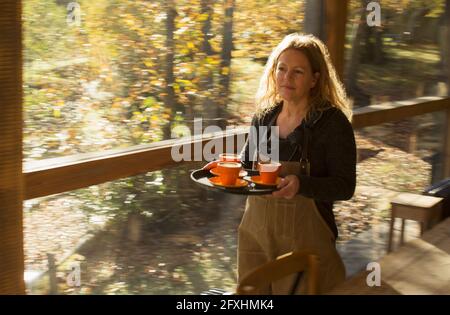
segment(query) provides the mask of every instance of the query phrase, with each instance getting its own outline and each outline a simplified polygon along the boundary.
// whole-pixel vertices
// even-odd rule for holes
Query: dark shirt
[[[299,175],[300,188],[298,193],[313,199],[320,213],[337,238],[338,232],[333,211],[333,202],[339,200],[348,200],[353,196],[356,184],[356,147],[353,129],[351,124],[343,112],[339,109],[331,107],[321,112],[313,112],[308,120],[304,119],[300,125],[285,139],[279,138],[279,161],[299,161],[301,157],[305,128],[309,128],[310,139],[308,147],[308,158],[310,162],[310,175]],[[276,126],[276,119],[281,111],[282,102],[264,116],[259,118],[255,116],[252,121],[257,130],[259,126],[267,126],[269,131],[264,138],[267,142],[268,150],[270,154],[270,126]],[[245,168],[252,168],[254,158],[249,156],[249,141],[247,141],[242,154],[243,163]],[[256,140],[260,137],[259,132],[257,131]]]

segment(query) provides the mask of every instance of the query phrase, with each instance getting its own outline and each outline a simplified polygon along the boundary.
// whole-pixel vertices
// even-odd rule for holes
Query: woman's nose
[[[284,77],[284,78],[286,81],[290,81],[291,80],[293,76],[293,72],[291,71],[286,71]]]

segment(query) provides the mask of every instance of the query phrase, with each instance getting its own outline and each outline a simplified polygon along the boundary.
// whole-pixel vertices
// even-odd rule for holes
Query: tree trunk
[[[202,101],[202,105],[204,116],[204,118],[210,119],[218,117],[218,106],[214,102],[213,94],[214,90],[213,77],[213,70],[208,67],[207,73],[205,77],[201,79],[201,90],[205,93]],[[202,26],[202,34],[203,38],[201,51],[205,58],[213,55],[214,53],[209,41],[210,36],[211,32],[211,24],[213,12],[212,7],[212,0],[201,0],[201,14],[207,16]]]
[[[384,62],[383,41],[382,43],[383,32],[382,28],[377,26],[373,27],[369,27],[366,22],[364,25],[365,30],[363,32],[365,40],[364,53],[362,58],[359,62],[379,65]]]
[[[173,0],[167,0],[166,3],[166,48],[165,77],[166,91],[165,102],[165,106],[169,114],[169,120],[164,128],[163,133],[164,139],[170,139],[171,133],[171,129],[172,121],[177,109],[177,105],[176,98],[173,85],[175,81],[174,76],[174,58],[175,44],[174,39],[175,23],[175,19],[177,14]]]
[[[370,0],[361,0],[361,13],[359,22],[356,33],[353,40],[350,58],[348,64],[347,62],[345,81],[347,92],[349,96],[353,97],[355,106],[362,106],[370,104],[370,100],[369,96],[362,92],[362,90],[358,87],[357,82],[357,78],[360,62],[361,64],[361,43],[364,39],[366,34],[366,10],[367,4]]]
[[[226,107],[228,103],[230,90],[231,60],[231,55],[233,47],[233,16],[235,4],[235,0],[224,0],[225,8],[225,17],[223,27],[223,38],[222,43],[221,62],[220,85],[220,89],[219,98],[220,104],[218,112],[220,118],[226,114]]]
[[[383,29],[380,27],[375,27],[374,32],[375,39],[374,52],[374,60],[373,60],[376,65],[380,65],[384,63],[385,59],[384,57],[383,44]]]
[[[424,17],[430,10],[428,7],[417,7],[419,8],[414,8],[410,10],[409,18],[407,24],[407,31],[409,34],[407,40],[409,43],[413,43],[417,41],[416,31],[418,27],[417,25],[420,21],[420,19]]]
[[[325,40],[325,29],[324,6],[324,0],[306,0],[305,5],[305,16],[303,25],[304,33],[313,35],[321,39],[321,40]]]
[[[212,0],[201,0],[201,13],[202,15],[206,14],[207,16],[202,26],[202,33],[203,37],[202,46],[202,52],[209,56],[213,54],[213,51],[209,41],[210,37],[211,29],[212,16],[213,12],[212,7]]]
[[[369,27],[366,22],[365,20],[362,25],[360,25],[361,29],[362,27],[361,34],[363,34],[362,39],[362,45],[360,56],[360,60],[359,58],[360,63],[372,63],[374,58],[374,52],[373,31],[373,27]]]

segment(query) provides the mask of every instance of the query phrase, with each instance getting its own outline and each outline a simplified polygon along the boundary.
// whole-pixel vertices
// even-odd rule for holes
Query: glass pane
[[[448,30],[449,8],[445,8],[445,1],[387,1],[351,0],[347,26],[345,50],[345,68],[344,79],[347,91],[355,108],[392,101],[404,100],[424,96],[449,96],[449,76],[450,72]],[[339,242],[339,249],[347,268],[347,275],[351,275],[360,270],[365,269],[368,263],[376,261],[386,254],[390,219],[390,201],[399,192],[422,194],[430,185],[440,180],[442,176],[443,139],[445,135],[445,113],[437,112],[356,130],[359,157],[357,187],[354,197],[349,201],[340,202],[336,207],[336,220],[343,222],[342,229],[349,239],[342,238]],[[406,222],[406,241],[419,237],[419,225],[415,222]],[[376,12],[373,3],[380,3],[380,26],[370,26],[368,20],[376,23]],[[398,240],[400,227],[395,225],[394,240]]]
[[[375,22],[375,9],[367,10],[369,1],[365,0],[351,0],[350,7],[345,54],[346,58],[345,80],[348,94],[353,98],[355,108],[362,106],[390,101],[401,100],[424,96],[448,96],[449,55],[448,44],[448,17],[445,17],[445,1],[441,0],[429,1],[382,1],[380,9],[380,26],[369,26],[367,20]]]
[[[60,294],[198,294],[212,288],[217,288],[234,291],[236,283],[237,228],[241,218],[245,201],[244,197],[207,191],[193,184],[189,176],[189,170],[201,167],[197,162],[168,170],[158,171],[57,195],[26,201],[24,207],[26,273],[28,293],[37,294],[56,292]],[[80,272],[80,287],[75,286],[75,272],[78,265]],[[55,258],[55,267],[49,266],[48,254]]]
[[[191,170],[199,168],[204,162],[199,162],[137,176],[57,195],[26,201],[24,207],[26,270],[28,292],[34,294],[56,292],[64,294],[197,294],[214,287],[233,291],[236,284],[236,262],[237,230],[244,209],[245,197],[208,192],[194,185],[188,176]],[[357,187],[354,197],[347,201],[336,202],[334,211],[339,232],[338,245],[349,276],[385,254],[389,219],[390,199],[398,192],[422,193],[429,184],[437,179],[435,169],[440,167],[444,114],[440,112],[405,120],[412,127],[404,128],[402,124],[389,123],[357,130],[356,135],[358,148]],[[69,286],[67,280],[79,266],[80,273],[80,287]],[[418,225],[408,224],[407,239],[418,236]],[[49,254],[55,258],[55,267],[49,266]]]
[[[403,120],[402,122],[386,123],[356,130],[356,136],[358,153],[357,176],[357,186],[355,194],[351,200],[338,202],[335,206],[336,220],[340,229],[340,238],[338,242],[338,247],[347,269],[347,276],[351,276],[360,270],[365,269],[368,263],[377,261],[386,254],[391,216],[391,200],[400,192],[405,192],[422,195],[428,187],[441,179],[442,167],[444,124],[445,113],[437,112]],[[405,235],[405,241],[419,237],[420,233],[418,221],[407,221]],[[401,220],[396,220],[394,234],[394,251],[397,247],[400,237],[399,233]]]
[[[385,123],[380,125],[363,128],[358,130],[358,134],[368,140],[373,141],[378,145],[380,153],[386,147],[394,149],[404,156],[392,161],[391,167],[393,171],[400,170],[410,173],[411,175],[404,178],[397,176],[386,169],[384,177],[392,177],[397,186],[391,186],[399,191],[409,191],[418,193],[422,192],[427,185],[435,183],[441,179],[442,173],[443,139],[444,137],[445,115],[444,111],[432,113],[405,119],[400,122]],[[365,153],[361,148],[361,158],[372,153],[369,152]],[[412,164],[410,163],[422,162],[422,166]],[[377,176],[376,181],[381,180]],[[380,185],[385,185],[381,181]]]
[[[166,1],[126,0],[70,1],[26,0],[24,4],[24,108],[25,118],[24,141],[24,156],[27,161],[87,152],[97,151],[159,141],[170,138],[172,130],[180,124],[192,129],[193,118],[204,118],[205,125],[232,126],[247,123],[254,111],[253,98],[265,60],[276,42],[289,32],[301,31],[303,18],[303,1],[186,1],[174,1],[173,7],[169,7]],[[224,34],[232,30],[232,36],[224,41]]]
[[[233,291],[236,285],[237,229],[244,210],[245,197],[209,192],[193,184],[188,176],[191,170],[199,168],[203,162],[186,164],[172,169],[158,171],[57,195],[26,201],[24,207],[26,274],[28,294],[42,294],[56,292],[62,294],[198,294],[213,287]],[[441,149],[443,113],[424,115],[413,122],[417,129],[402,129],[399,125],[391,123],[357,130],[358,163],[357,167],[358,185],[352,200],[337,202],[334,210],[339,231],[338,247],[350,276],[371,261],[376,261],[386,252],[387,227],[389,223],[390,198],[398,191],[420,193],[430,184]],[[407,239],[418,236],[418,227],[411,223],[407,229]],[[80,286],[73,286],[78,265]],[[49,265],[52,256],[56,266]]]

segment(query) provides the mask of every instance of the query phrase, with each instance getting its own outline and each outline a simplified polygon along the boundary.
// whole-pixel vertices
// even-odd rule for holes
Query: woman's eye
[[[303,74],[303,71],[299,70],[296,70],[295,73],[298,74]]]
[[[283,71],[286,69],[284,67],[280,66],[278,68],[279,71]]]

